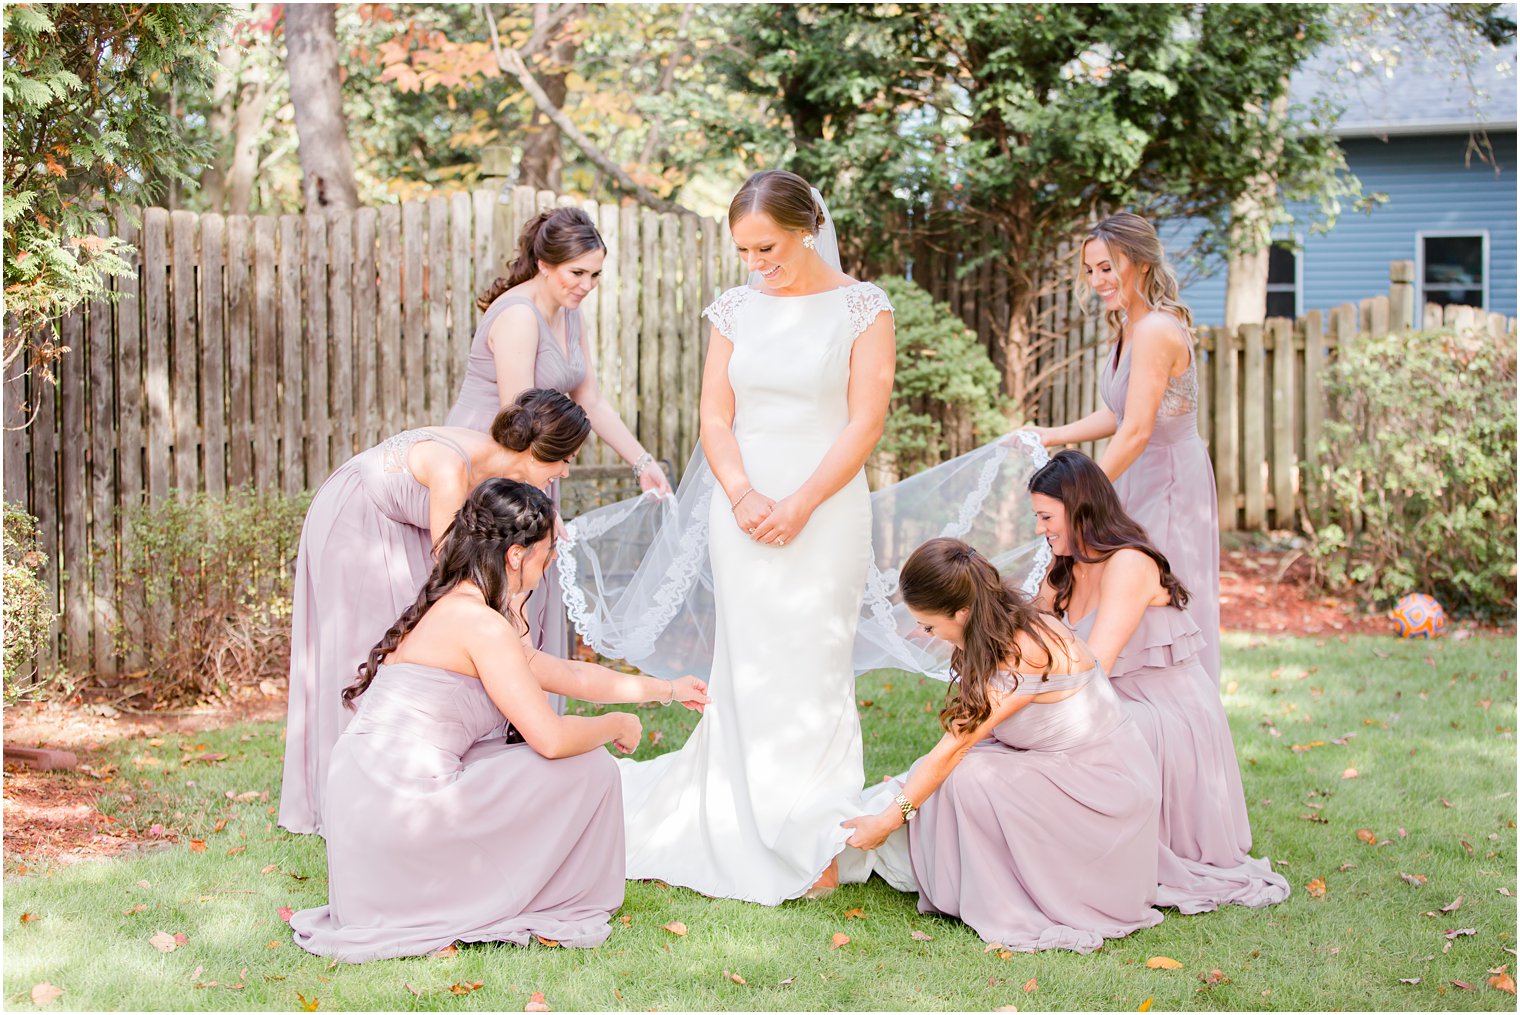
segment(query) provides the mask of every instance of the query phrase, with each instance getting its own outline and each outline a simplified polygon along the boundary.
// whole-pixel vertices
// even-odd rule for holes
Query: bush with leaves
[[[4,699],[6,704],[36,692],[40,686],[33,682],[36,653],[42,645],[56,616],[48,600],[48,589],[40,574],[47,558],[39,547],[38,520],[14,504],[5,504],[3,518],[3,627]]]
[[[222,499],[201,494],[148,505],[129,511],[124,526],[125,563],[122,582],[140,591],[129,599],[116,633],[117,651],[147,672],[143,691],[156,702],[196,701],[224,696],[234,685],[285,676],[288,670],[293,569],[310,493],[294,497],[235,488]]]
[[[1352,586],[1368,606],[1385,606],[1412,590],[1432,594],[1449,609],[1493,617],[1513,615],[1515,605],[1516,459],[1516,354],[1513,339],[1442,331],[1356,339],[1326,371],[1327,419],[1315,469],[1306,478],[1306,498],[1313,526],[1311,551],[1319,581],[1330,590]]]
[[[875,280],[893,303],[897,346],[895,382],[885,432],[877,448],[874,464],[877,479],[901,478],[964,453],[1013,428],[1011,404],[999,394],[999,374],[975,335],[946,303],[936,303],[926,291],[902,277],[890,276]]]

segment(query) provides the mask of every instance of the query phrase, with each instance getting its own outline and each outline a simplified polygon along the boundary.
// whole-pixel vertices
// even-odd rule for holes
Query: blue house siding
[[[1341,141],[1351,171],[1361,179],[1365,192],[1385,192],[1389,200],[1366,214],[1346,210],[1328,234],[1308,235],[1301,231],[1301,309],[1324,309],[1387,292],[1389,261],[1417,259],[1420,232],[1488,232],[1488,310],[1508,315],[1516,315],[1517,135],[1512,131],[1490,135],[1500,172],[1475,160],[1465,165],[1466,133],[1378,138],[1346,138]],[[1184,288],[1183,297],[1201,323],[1222,323],[1224,313],[1225,275],[1222,268]],[[1175,253],[1186,247],[1188,228],[1183,224],[1164,235],[1169,251]]]

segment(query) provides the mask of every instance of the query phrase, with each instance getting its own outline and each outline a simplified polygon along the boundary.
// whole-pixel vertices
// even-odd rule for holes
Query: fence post
[[[1272,447],[1270,455],[1274,514],[1273,525],[1279,529],[1291,528],[1295,516],[1296,462],[1294,409],[1296,405],[1294,331],[1293,322],[1285,318],[1272,318],[1267,321],[1268,336],[1272,344]]]
[[[1404,333],[1415,326],[1414,261],[1398,260],[1390,263],[1389,314],[1389,324],[1393,333]]]
[[[1240,331],[1244,348],[1242,371],[1244,379],[1242,405],[1243,425],[1243,470],[1241,479],[1244,498],[1243,527],[1249,531],[1265,528],[1266,467],[1267,463],[1265,393],[1266,382],[1265,345],[1262,324],[1241,324]]]
[[[1237,335],[1221,326],[1213,332],[1214,432],[1213,448],[1218,500],[1219,523],[1222,531],[1235,531],[1237,515],[1236,495],[1239,487],[1238,456],[1238,421],[1239,417]]]

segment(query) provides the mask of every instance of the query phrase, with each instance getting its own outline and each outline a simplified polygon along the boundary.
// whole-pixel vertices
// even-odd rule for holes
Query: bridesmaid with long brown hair
[[[1162,777],[1159,836],[1162,847],[1158,903],[1197,913],[1227,903],[1260,906],[1282,901],[1289,887],[1266,860],[1249,857],[1252,840],[1238,761],[1216,681],[1203,666],[1204,639],[1186,607],[1190,593],[1142,528],[1123,508],[1104,471],[1086,455],[1069,450],[1060,452],[1031,478],[1029,487],[1038,533],[1047,539],[1053,558],[1038,603],[1060,616],[1089,647],[1144,736]]]
[[[1097,222],[1082,245],[1078,285],[1100,299],[1114,341],[1098,384],[1104,407],[1077,421],[1054,427],[1034,427],[1047,448],[1111,437],[1099,463],[1113,484],[1125,512],[1140,524],[1190,593],[1188,608],[1202,635],[1201,663],[1217,685],[1220,675],[1219,638],[1219,522],[1215,479],[1209,454],[1198,430],[1198,367],[1191,312],[1179,299],[1179,286],[1153,225],[1139,216],[1122,212]]]
[[[564,392],[584,410],[594,433],[628,463],[643,490],[669,493],[671,487],[663,471],[600,390],[579,307],[599,283],[607,248],[590,217],[580,208],[561,207],[537,214],[519,234],[516,254],[505,275],[497,278],[478,298],[477,307],[484,312],[476,330],[458,397],[447,418],[447,425],[487,431],[495,414],[529,387]],[[563,657],[568,643],[567,624],[556,570],[550,570],[529,620],[534,647]],[[560,501],[557,484],[549,489],[557,509]]]

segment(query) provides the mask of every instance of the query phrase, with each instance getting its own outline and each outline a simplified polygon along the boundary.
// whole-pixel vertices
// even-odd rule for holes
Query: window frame
[[[1425,239],[1430,238],[1436,239],[1449,238],[1479,238],[1481,242],[1482,272],[1482,303],[1480,309],[1487,312],[1490,304],[1490,235],[1487,229],[1416,230],[1416,237],[1415,277],[1417,303],[1416,316],[1420,318],[1428,301],[1426,297],[1427,284],[1425,278]],[[1441,291],[1449,291],[1449,287],[1431,287]]]
[[[1293,300],[1293,313],[1291,319],[1296,320],[1303,316],[1304,284],[1304,260],[1305,248],[1300,235],[1296,231],[1273,236],[1268,246],[1286,245],[1291,247],[1294,258],[1294,275],[1292,284]],[[1269,280],[1265,285],[1265,293],[1269,295],[1274,292],[1283,292],[1288,290],[1282,288],[1272,289],[1273,284]],[[1281,287],[1284,283],[1275,283]]]

